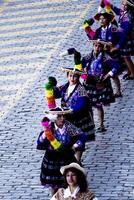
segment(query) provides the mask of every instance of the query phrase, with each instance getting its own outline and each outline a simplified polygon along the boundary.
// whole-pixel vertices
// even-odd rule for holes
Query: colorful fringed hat
[[[62,67],[61,70],[65,72],[70,72],[80,75],[84,73],[82,67],[81,59],[81,55],[78,51],[77,52],[75,48],[71,48],[67,50],[67,51],[62,54],[63,55],[74,55],[74,68],[66,67]]]
[[[94,17],[95,20],[99,21],[100,16],[103,16],[107,18],[109,22],[112,22],[114,20],[115,16],[110,12],[106,12],[105,8],[104,10],[103,8],[100,13],[99,11]]]

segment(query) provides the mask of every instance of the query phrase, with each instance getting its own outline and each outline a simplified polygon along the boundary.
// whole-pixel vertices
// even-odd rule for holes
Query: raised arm
[[[44,130],[43,132],[42,130],[37,139],[37,147],[35,147],[39,150],[46,150],[47,146],[48,148],[49,142],[44,134]]]

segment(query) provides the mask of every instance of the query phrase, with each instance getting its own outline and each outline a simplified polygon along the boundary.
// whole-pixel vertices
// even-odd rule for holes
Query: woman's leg
[[[100,126],[98,130],[100,132],[105,132],[106,130],[104,124],[104,111],[103,106],[99,106],[101,107],[97,107],[98,114],[100,125]]]
[[[100,125],[100,127],[104,127],[104,110],[102,106],[98,107],[97,108],[98,114]]]
[[[128,68],[129,73],[130,71],[130,76],[128,77],[134,78],[134,63],[132,62],[131,57],[128,57],[124,56],[124,60]]]
[[[76,151],[75,154],[75,156],[79,164],[81,165],[81,159],[83,151]]]
[[[122,96],[121,93],[121,88],[120,81],[118,76],[114,76],[116,77],[113,77],[114,85],[115,83],[115,88],[116,92],[115,93],[115,97],[121,97]]]

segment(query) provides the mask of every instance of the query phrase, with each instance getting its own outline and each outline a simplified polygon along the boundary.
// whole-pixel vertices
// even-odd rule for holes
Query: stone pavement
[[[0,199],[5,200],[31,199],[46,200],[50,199],[50,194],[49,190],[42,187],[39,180],[40,166],[44,152],[36,151],[36,139],[41,129],[40,121],[44,115],[44,111],[46,108],[44,97],[44,90],[43,86],[46,79],[49,75],[55,76],[60,82],[64,82],[65,75],[60,72],[60,66],[68,66],[72,64],[72,58],[64,60],[59,57],[59,53],[70,47],[75,47],[84,54],[89,51],[89,44],[86,40],[84,32],[79,28],[85,18],[93,15],[97,10],[97,5],[100,0],[50,0],[13,0],[9,1],[7,0],[0,3],[0,103]],[[83,157],[83,164],[87,171],[88,179],[91,188],[96,194],[99,200],[134,200],[134,139],[133,135],[134,131],[134,81],[122,81],[122,86],[123,98],[117,99],[116,103],[105,109],[106,113],[106,125],[109,131],[104,135],[96,133],[96,141],[87,144]],[[97,116],[95,113],[95,123],[98,124]],[[115,1],[111,1],[118,5],[119,0]]]

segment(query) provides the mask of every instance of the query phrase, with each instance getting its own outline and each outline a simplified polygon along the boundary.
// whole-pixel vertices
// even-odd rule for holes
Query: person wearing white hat
[[[56,193],[51,199],[52,200],[82,200],[86,199],[91,200],[97,200],[93,192],[92,192],[88,189],[88,185],[86,177],[86,173],[83,167],[76,163],[69,163],[71,164],[61,167],[60,170],[61,174],[63,174],[65,183],[64,182],[64,187],[60,188]]]
[[[42,120],[41,123],[43,127],[43,129],[39,135],[37,141],[37,149],[40,150],[45,150],[45,152],[41,166],[40,180],[42,185],[46,187],[51,187],[52,196],[55,192],[56,192],[58,188],[62,186],[63,182],[63,178],[61,173],[60,172],[60,167],[64,165],[66,165],[72,162],[78,162],[75,156],[75,152],[78,151],[84,151],[85,147],[86,136],[85,135],[80,129],[76,127],[65,119],[65,115],[70,112],[72,111],[70,110],[64,110],[58,107],[57,107],[53,109],[50,109]]]
[[[97,132],[102,132],[102,133],[106,132],[106,129],[104,123],[104,106],[110,106],[111,103],[115,102],[115,98],[114,96],[110,78],[116,73],[116,62],[115,62],[110,58],[106,56],[104,50],[104,44],[106,43],[100,40],[89,40],[93,42],[93,50],[88,54],[82,58],[82,65],[88,75],[87,78],[84,83],[86,89],[91,100],[92,106],[96,108],[98,113],[99,119],[99,126],[97,130]]]
[[[66,82],[56,88],[55,93],[55,98],[61,98],[61,107],[64,108],[71,108],[73,112],[67,115],[67,119],[77,127],[82,129],[81,130],[85,133],[87,137],[87,141],[93,141],[95,140],[95,136],[94,123],[91,103],[90,102],[90,98],[89,98],[84,86],[81,84],[80,79],[81,75],[86,75],[83,71],[81,62],[80,53],[75,50],[74,48],[71,48],[66,51],[67,56],[68,55],[73,55],[74,57],[74,66],[72,67],[62,67],[61,70],[66,73],[67,73],[67,78]]]
[[[105,9],[101,8],[103,9],[101,10],[97,13],[91,18],[87,20],[85,20],[83,25],[85,28],[85,32],[86,32],[89,39],[99,39],[103,40],[107,42],[111,42],[108,44],[111,44],[111,48],[114,47],[119,46],[118,42],[119,44],[120,39],[118,35],[117,29],[117,24],[115,20],[114,14],[110,12],[108,13]],[[92,23],[96,21],[99,22],[99,28],[98,26],[96,30],[95,28],[94,34],[90,34],[90,30],[92,32],[93,30],[91,28]],[[86,31],[89,25],[90,28],[88,33],[87,31]]]
[[[117,25],[113,24],[113,21],[115,21],[114,14],[109,13],[104,9],[103,9],[96,14],[95,14],[93,18],[95,22],[96,21],[100,23],[99,27],[95,30],[94,35],[92,38],[89,30],[89,34],[87,33],[88,38],[89,36],[89,42],[93,39],[99,39],[104,41],[108,44],[106,45],[105,46],[105,52],[113,59],[117,62],[119,66],[119,70],[117,72],[112,78],[114,82],[115,88],[115,98],[122,97],[121,91],[121,87],[120,80],[118,76],[118,73],[123,70],[122,64],[120,64],[121,62],[120,52],[119,50],[121,37],[119,37],[119,35]],[[86,20],[87,22],[88,25],[88,20]],[[89,21],[91,21],[90,19]],[[89,23],[90,25],[90,22]],[[85,30],[86,32],[86,29]]]

